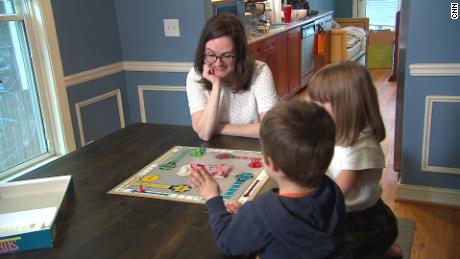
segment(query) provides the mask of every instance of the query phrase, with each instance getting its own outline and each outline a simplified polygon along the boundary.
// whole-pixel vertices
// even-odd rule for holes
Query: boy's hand
[[[218,184],[214,178],[203,168],[199,167],[195,169],[191,169],[191,173],[189,177],[189,184],[201,195],[207,200],[215,197],[220,195],[220,188]]]
[[[225,206],[227,210],[230,214],[235,215],[239,211],[242,206],[242,204],[236,201],[230,200],[225,202]]]

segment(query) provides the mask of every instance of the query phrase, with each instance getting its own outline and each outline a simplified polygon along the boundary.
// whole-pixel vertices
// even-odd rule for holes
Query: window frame
[[[55,24],[50,0],[23,0],[28,2],[29,6],[28,12],[21,11],[21,13],[17,14],[0,15],[0,21],[23,21],[28,39],[29,46],[32,57],[33,69],[35,76],[37,90],[39,98],[47,142],[48,142],[48,152],[38,157],[21,164],[3,172],[0,177],[0,182],[6,182],[25,174],[55,159],[76,149],[74,134],[71,120],[70,111],[59,48]]]

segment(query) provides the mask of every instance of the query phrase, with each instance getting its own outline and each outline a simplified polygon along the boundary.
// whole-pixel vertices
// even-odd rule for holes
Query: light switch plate
[[[179,19],[163,19],[164,27],[165,37],[180,37]]]

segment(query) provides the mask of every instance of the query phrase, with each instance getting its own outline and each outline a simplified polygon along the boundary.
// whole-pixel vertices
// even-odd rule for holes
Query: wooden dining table
[[[217,246],[209,224],[205,206],[198,204],[107,194],[109,190],[140,170],[145,166],[174,146],[199,146],[204,143],[205,147],[247,150],[260,150],[259,139],[217,135],[207,142],[201,141],[190,126],[160,125],[139,123],[130,125],[66,155],[15,180],[31,179],[71,174],[73,190],[56,224],[56,233],[53,247],[35,250],[4,256],[2,258],[75,258],[79,259],[100,258],[128,258],[132,259],[143,258],[242,258],[246,256],[228,257],[222,254]],[[264,185],[265,192],[271,183]]]

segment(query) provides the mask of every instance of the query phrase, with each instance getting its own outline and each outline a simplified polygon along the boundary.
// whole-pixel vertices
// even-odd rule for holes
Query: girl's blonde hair
[[[335,115],[336,131],[336,144],[343,146],[350,146],[354,144],[358,138],[359,134],[368,126],[372,129],[373,133],[379,142],[383,140],[386,134],[384,124],[380,112],[376,88],[368,71],[365,67],[355,62],[347,61],[344,62],[327,65],[314,74],[308,85],[308,93],[311,100],[323,103],[329,102]]]

